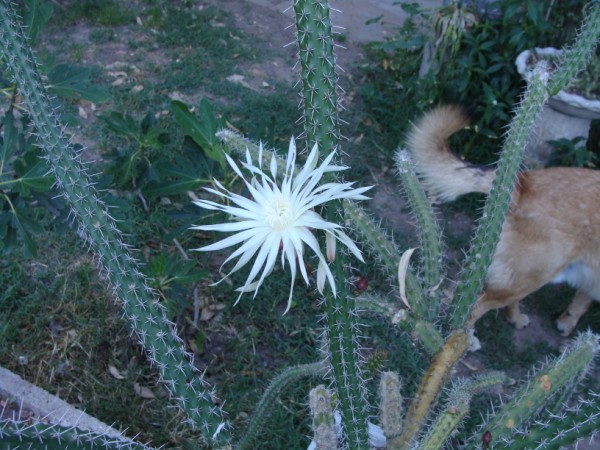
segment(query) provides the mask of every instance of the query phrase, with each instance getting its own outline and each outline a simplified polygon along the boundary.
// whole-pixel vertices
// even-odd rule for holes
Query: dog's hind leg
[[[485,314],[489,311],[506,307],[508,307],[508,315],[509,321],[513,323],[517,328],[521,328],[527,325],[529,322],[528,316],[520,312],[519,306],[519,302],[525,295],[505,290],[497,290],[487,289],[472,308],[471,313],[465,325],[466,328],[474,328],[475,323]]]
[[[573,300],[565,312],[561,315],[557,321],[557,328],[561,331],[563,336],[568,336],[573,331],[582,315],[587,311],[593,300],[588,294],[581,290],[578,290]]]
[[[506,306],[506,311],[508,320],[518,329],[521,329],[527,326],[530,322],[529,317],[525,314],[520,311],[520,301],[516,301]]]

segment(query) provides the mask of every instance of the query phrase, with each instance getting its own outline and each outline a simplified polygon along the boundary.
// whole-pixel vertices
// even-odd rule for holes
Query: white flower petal
[[[231,232],[249,229],[252,228],[256,228],[264,224],[260,222],[255,220],[243,220],[245,221],[232,222],[216,224],[192,226],[191,229],[195,229],[205,231],[210,231]]]
[[[362,253],[351,239],[351,238],[341,231],[339,230],[333,230],[337,238],[341,242],[350,250],[357,259],[364,263],[364,260],[362,256]]]
[[[266,245],[272,236],[267,236],[266,240],[260,248],[257,255],[254,263],[243,287],[245,290],[249,284],[255,281],[255,278],[268,260],[268,257],[272,250],[270,246]],[[263,274],[273,267],[266,265]],[[262,277],[255,291],[255,295],[262,282]],[[274,257],[273,262],[274,264]]]
[[[246,240],[249,239],[256,234],[256,230],[252,229],[249,229],[230,236],[214,243],[194,250],[199,251],[210,251],[221,250],[237,244]]]
[[[326,250],[327,258],[329,262],[333,262],[335,260],[336,250],[336,235],[335,235],[331,232],[326,232]]]
[[[326,269],[326,265],[323,261],[319,261],[317,272],[317,288],[320,293],[323,294],[325,285],[326,278],[326,274],[325,269]]]
[[[295,178],[293,184],[293,189],[295,190],[302,187],[305,183],[313,174],[313,170],[316,165],[318,157],[318,147],[315,143],[305,163],[305,164],[301,170]]]
[[[288,150],[288,154],[286,164],[286,172],[285,177],[291,177],[294,171],[295,166],[296,154],[296,147],[295,140],[292,138],[289,145]]]
[[[273,180],[276,180],[277,174],[277,162],[275,153],[273,153],[272,156],[270,164],[270,169],[271,175]]]
[[[221,267],[225,265],[230,261],[234,259],[239,256],[241,257],[236,263],[234,267],[230,271],[227,276],[228,276],[240,269],[242,267],[251,259],[261,246],[264,241],[265,237],[264,233],[260,233],[262,234],[257,234],[245,242],[237,249],[223,262]]]

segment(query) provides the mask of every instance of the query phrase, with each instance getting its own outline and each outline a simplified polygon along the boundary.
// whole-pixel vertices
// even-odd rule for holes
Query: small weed
[[[90,33],[90,40],[95,44],[100,44],[109,42],[114,41],[115,37],[113,30],[104,28],[100,29],[94,30]]]
[[[134,19],[134,14],[128,9],[124,8],[122,4],[115,0],[107,0],[103,1],[91,0],[79,0],[75,1],[65,0],[64,2],[58,3],[59,13],[53,15],[53,21],[58,25],[63,27],[67,26],[74,25],[83,20],[89,21],[95,24],[103,26],[119,26],[131,23]]]

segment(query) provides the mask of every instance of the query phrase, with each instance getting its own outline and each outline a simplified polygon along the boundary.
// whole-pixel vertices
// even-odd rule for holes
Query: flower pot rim
[[[582,116],[588,118],[600,118],[600,100],[595,100],[561,90],[560,92],[551,98],[550,106],[562,112],[572,115]],[[564,50],[551,47],[537,48],[537,47],[532,50],[525,50],[518,55],[515,62],[518,73],[528,82],[530,82],[534,72],[528,68],[527,62],[533,51],[542,56],[560,56]]]

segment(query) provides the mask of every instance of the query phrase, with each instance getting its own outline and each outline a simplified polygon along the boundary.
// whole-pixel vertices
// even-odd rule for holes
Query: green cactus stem
[[[431,355],[437,354],[442,348],[444,341],[438,329],[430,322],[422,320],[416,320],[413,332],[411,334],[413,340],[417,340],[426,351]]]
[[[412,337],[417,339],[423,347],[432,356],[440,350],[443,338],[435,326],[429,322],[419,319],[424,315],[430,315],[428,311],[433,311],[426,305],[430,301],[435,304],[435,299],[427,298],[419,281],[409,266],[405,278],[407,298],[411,306],[415,306],[415,312],[395,306],[387,300],[375,294],[369,293],[363,293],[357,298],[359,309],[377,313],[389,318],[394,325],[398,325],[405,331],[411,333]],[[344,201],[344,211],[347,222],[351,224],[354,232],[360,236],[372,253],[382,264],[383,268],[390,276],[395,278],[398,273],[398,266],[402,252],[380,226],[360,207],[353,201]],[[433,306],[433,310],[437,310],[437,306]],[[415,329],[415,325],[419,325],[419,329]]]
[[[440,393],[442,388],[453,368],[458,361],[464,354],[468,347],[468,334],[463,330],[457,330],[448,337],[441,350],[437,353],[422,379],[417,392],[411,403],[406,416],[404,428],[402,434],[393,447],[388,450],[397,449],[406,449],[410,447],[423,423],[426,421],[431,410]]]
[[[286,161],[277,155],[274,151],[264,147],[261,156],[260,146],[249,139],[235,132],[228,129],[223,129],[216,132],[216,137],[220,139],[224,144],[234,152],[241,156],[245,155],[247,150],[250,154],[253,161],[261,161],[263,167],[269,167],[272,156],[275,155],[278,173],[285,173],[286,167]],[[294,168],[294,172],[298,169]]]
[[[282,391],[292,383],[307,377],[321,377],[325,375],[326,371],[326,366],[322,363],[315,363],[311,364],[300,365],[287,368],[273,379],[257,405],[253,415],[244,434],[235,447],[240,450],[246,449],[257,448],[252,445],[263,426]]]
[[[35,449],[55,450],[74,449],[92,450],[96,449],[117,450],[154,450],[150,447],[130,440],[124,437],[115,437],[86,430],[82,430],[75,427],[67,427],[55,424],[51,424],[34,421],[16,421],[9,419],[1,419],[0,424],[0,450]]]
[[[504,221],[512,196],[512,190],[516,180],[521,161],[522,153],[533,125],[547,97],[546,87],[548,80],[548,74],[536,69],[532,80],[518,108],[507,134],[507,138],[498,164],[491,192],[485,204],[480,223],[477,229],[468,254],[463,266],[461,276],[457,284],[451,307],[451,312],[448,316],[450,330],[462,327],[465,323],[475,302],[480,294],[501,232]]]
[[[295,0],[293,4],[299,49],[303,103],[304,131],[308,148],[316,144],[325,155],[337,149],[339,158],[339,130],[337,84],[329,8],[326,0]],[[324,291],[324,316],[323,348],[331,369],[330,377],[337,395],[337,408],[341,413],[344,445],[352,449],[366,449],[369,445],[368,432],[366,390],[360,366],[357,315],[353,297],[348,294],[345,278],[345,254],[339,251],[331,263],[338,291],[335,297],[329,288]],[[344,211],[339,200],[325,210],[326,219],[337,223]]]
[[[343,202],[346,221],[352,225],[352,231],[360,236],[376,259],[380,262],[384,270],[393,278],[397,277],[400,255],[403,253],[388,235],[385,230],[381,228],[365,210],[352,201],[347,200]],[[409,267],[406,276],[406,286],[407,296],[411,304],[422,305],[425,297],[422,287],[414,273]]]
[[[561,55],[557,69],[552,74],[548,86],[550,94],[554,95],[567,86],[587,65],[596,50],[600,34],[600,2],[593,0],[587,4],[584,10],[584,19],[577,38],[572,46],[564,51]]]
[[[505,383],[508,377],[502,372],[495,371],[488,372],[473,378],[460,380],[454,384],[449,393],[445,408],[438,416],[425,437],[419,444],[417,450],[432,450],[441,449],[450,436],[459,426],[469,411],[471,401],[473,396],[484,390],[499,384]]]
[[[536,449],[545,450],[559,450],[572,446],[582,439],[590,438],[590,442],[598,442],[595,438],[600,429],[600,394],[591,392],[586,395],[587,400],[579,399],[577,403],[563,412],[552,416],[548,421],[542,422],[538,421],[524,433],[518,434],[506,439],[495,447],[513,450],[529,450],[535,443]]]
[[[405,194],[416,221],[416,227],[421,245],[422,261],[422,283],[427,294],[425,298],[418,302],[411,303],[416,315],[426,320],[433,321],[437,317],[440,297],[438,289],[443,279],[442,265],[443,261],[441,238],[441,231],[425,192],[418,179],[407,151],[398,151],[395,155],[397,173],[402,185]]]
[[[309,394],[309,403],[312,419],[312,426],[314,437],[314,441],[318,450],[333,450],[337,449],[337,435],[335,429],[335,423],[331,399],[331,395],[324,385],[319,385],[311,390]]]
[[[488,423],[483,425],[482,429],[490,432],[492,437],[492,443],[510,442],[513,437],[518,435],[518,431],[523,429],[555,394],[560,391],[574,379],[580,378],[582,373],[587,373],[599,349],[598,336],[588,332],[580,335],[566,348],[560,356],[548,363],[540,370],[517,391],[511,400],[496,411]],[[477,435],[471,439],[472,444],[470,448],[476,449],[479,440]]]
[[[335,70],[335,60],[333,52],[334,43],[331,31],[330,11],[327,0],[294,0],[294,6],[301,71],[302,93],[304,105],[304,124],[307,143],[306,147],[310,148],[316,143],[321,149],[327,153],[338,147],[340,137],[339,128],[337,86],[337,76]]]
[[[57,185],[71,209],[70,213],[79,233],[96,257],[99,267],[115,296],[122,304],[124,315],[134,334],[145,349],[150,359],[159,370],[160,376],[171,396],[187,415],[190,424],[200,429],[205,440],[216,446],[225,445],[229,439],[229,428],[220,408],[213,399],[215,394],[192,363],[192,356],[187,352],[172,323],[166,316],[165,309],[148,285],[108,209],[94,188],[94,183],[66,135],[44,86],[33,54],[27,42],[27,37],[9,0],[0,0],[0,49],[15,81],[37,132],[38,144],[43,150],[51,173],[55,176]]]

